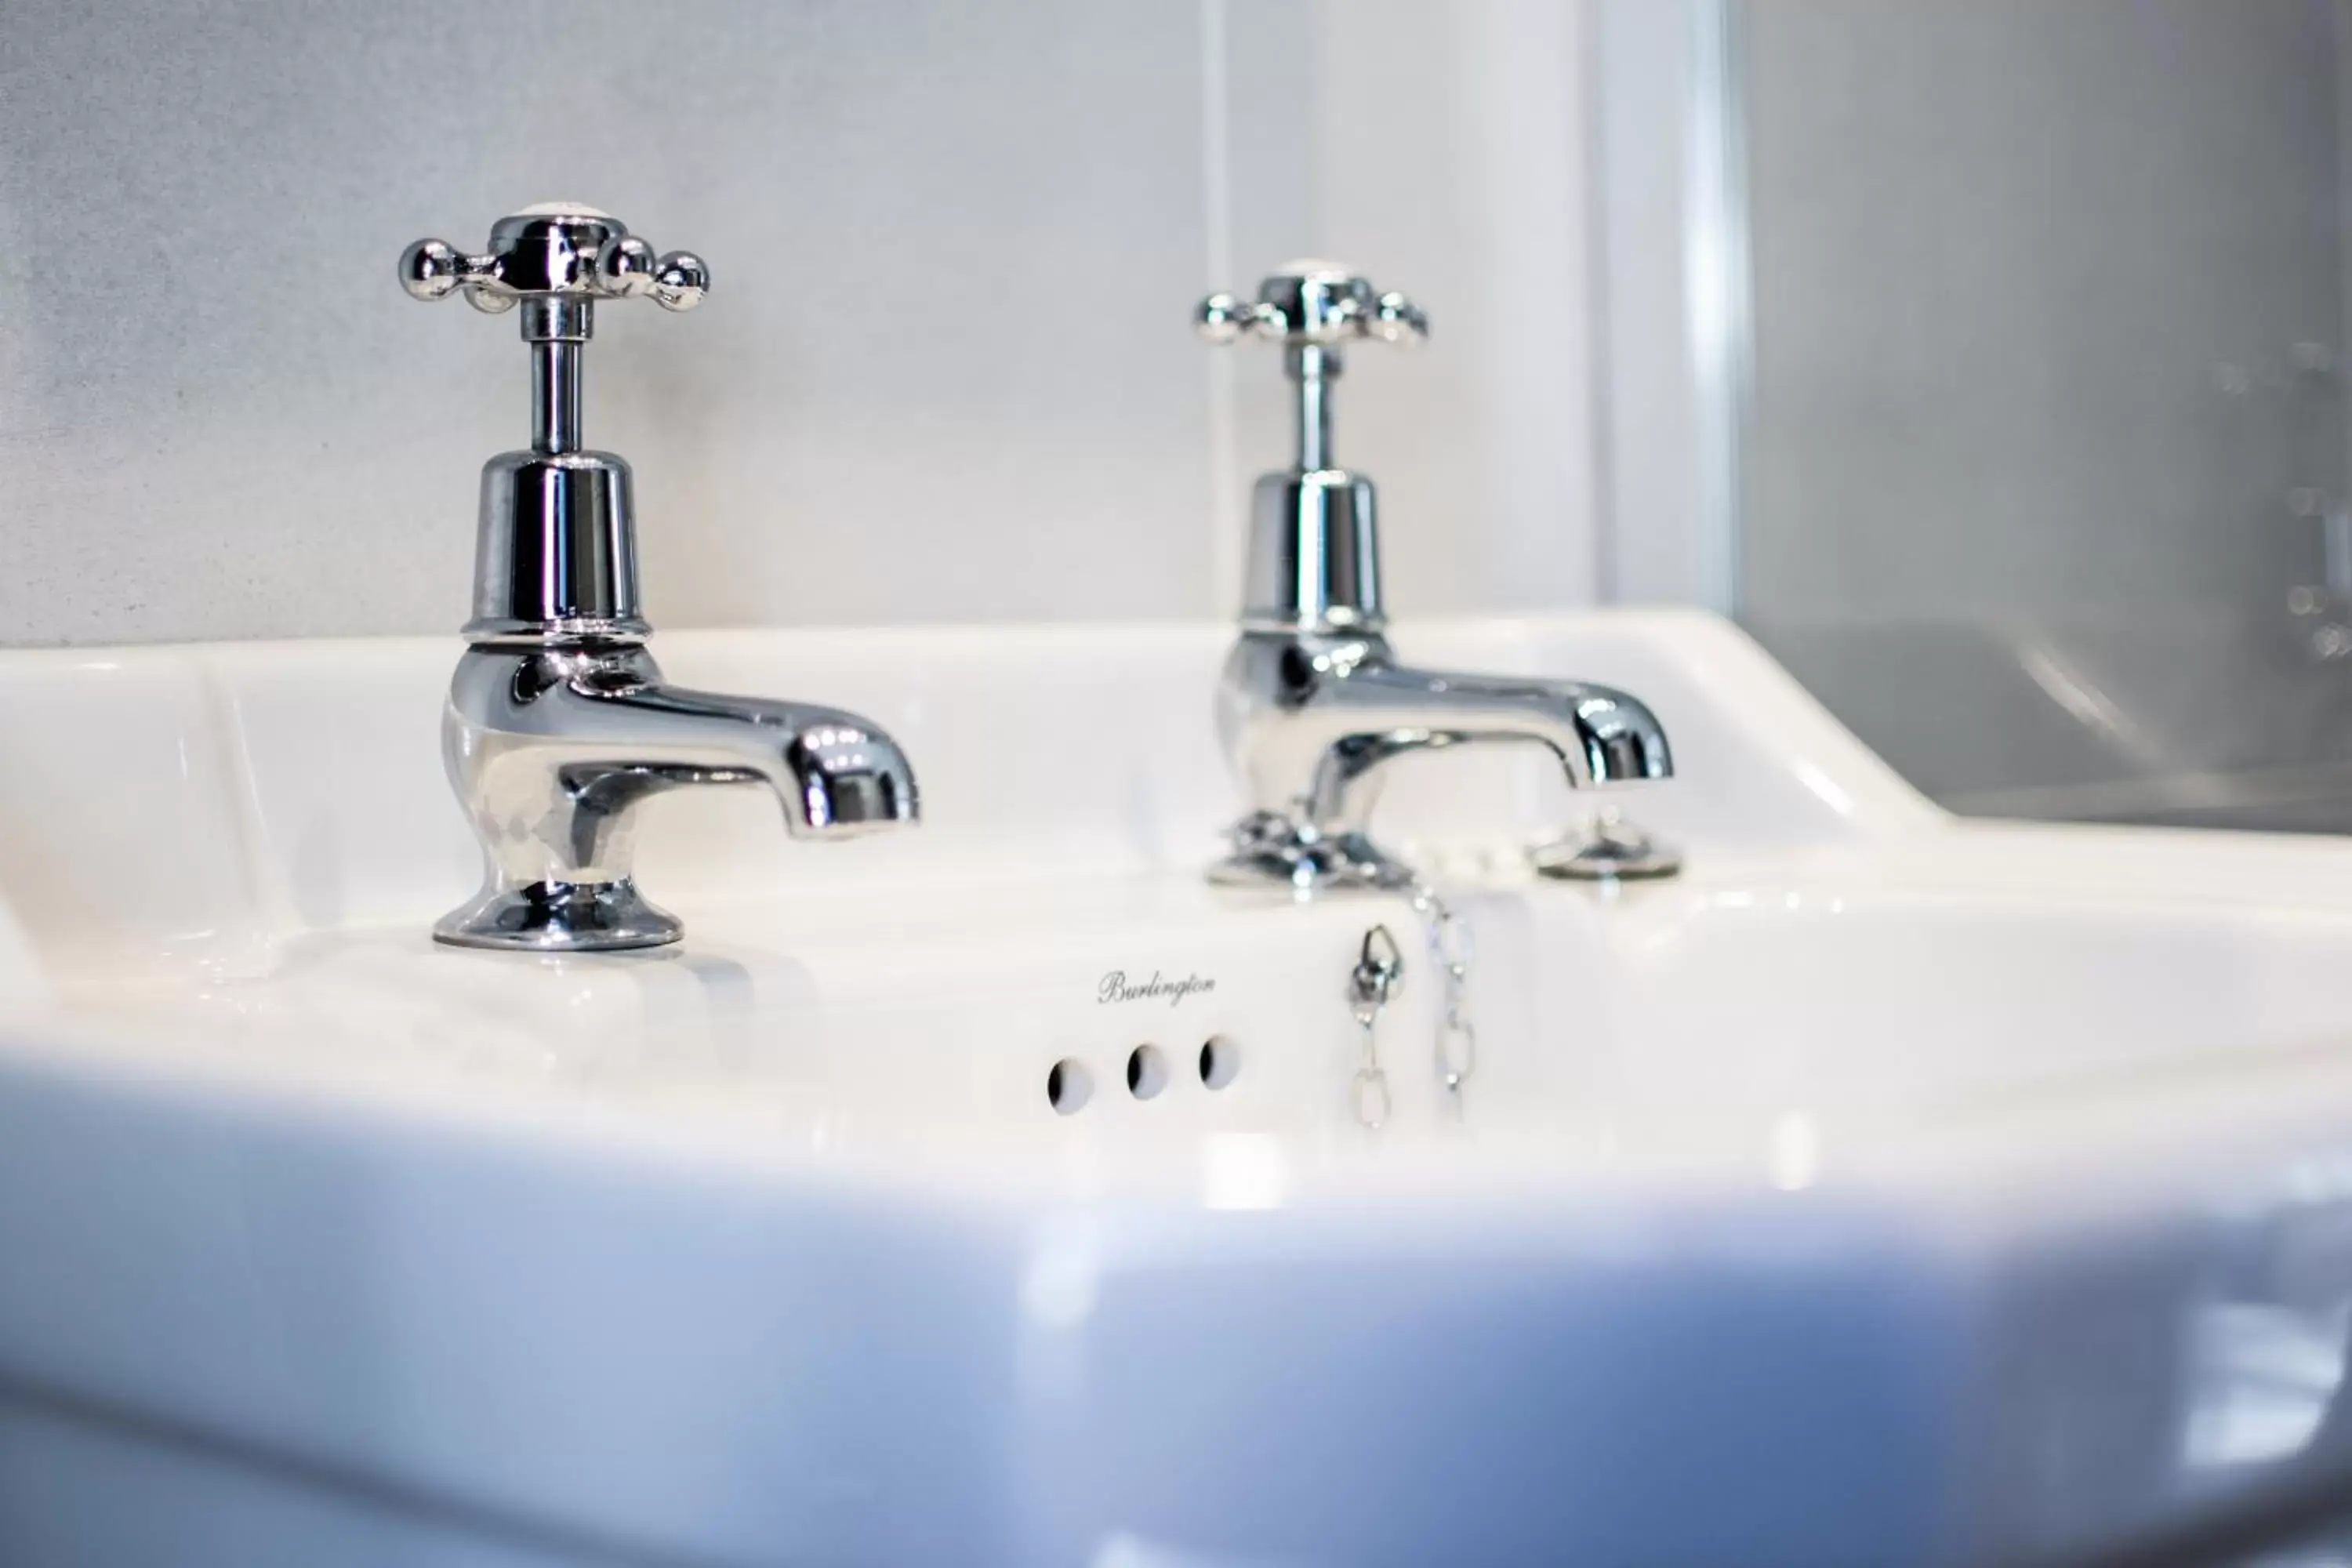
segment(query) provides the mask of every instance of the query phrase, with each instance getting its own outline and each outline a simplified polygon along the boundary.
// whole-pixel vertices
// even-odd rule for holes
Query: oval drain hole
[[[1057,1113],[1066,1116],[1074,1114],[1087,1104],[1093,1091],[1092,1077],[1084,1065],[1074,1059],[1065,1058],[1052,1065],[1046,1078],[1046,1092],[1049,1102]]]
[[[1198,1063],[1199,1075],[1204,1086],[1213,1090],[1222,1090],[1234,1080],[1240,1069],[1240,1055],[1237,1046],[1225,1036],[1212,1036],[1201,1047]]]
[[[1137,1047],[1130,1053],[1127,1065],[1127,1083],[1131,1093],[1137,1100],[1150,1100],[1160,1093],[1167,1086],[1170,1075],[1166,1056],[1155,1046],[1144,1045]]]

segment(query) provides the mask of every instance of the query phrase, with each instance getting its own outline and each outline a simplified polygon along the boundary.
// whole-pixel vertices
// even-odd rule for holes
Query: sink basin
[[[1301,902],[1202,881],[1231,798],[1209,729],[1217,627],[682,635],[661,643],[672,675],[702,686],[824,696],[887,724],[924,770],[926,829],[845,847],[788,846],[761,796],[695,791],[651,803],[640,873],[689,926],[678,949],[547,960],[436,948],[425,931],[477,872],[434,749],[446,643],[394,641],[0,655],[0,1558],[425,1563],[1782,1562],[2053,1561],[2145,1541],[2242,1500],[2352,1474],[2352,1401],[2341,1397],[2352,1271],[2352,845],[1952,821],[1901,784],[1730,627],[1699,616],[1630,614],[1406,626],[1399,646],[1432,662],[1601,679],[1648,700],[1675,739],[1679,777],[1611,802],[1685,847],[1682,878],[1593,888],[1530,878],[1520,847],[1584,807],[1525,755],[1404,763],[1376,822],[1442,882],[1474,930],[1478,1068],[1457,1103],[1431,1069],[1438,991],[1406,904],[1370,894]],[[1378,1031],[1395,1111],[1376,1131],[1351,1114],[1347,970],[1372,924],[1401,938],[1406,982]]]

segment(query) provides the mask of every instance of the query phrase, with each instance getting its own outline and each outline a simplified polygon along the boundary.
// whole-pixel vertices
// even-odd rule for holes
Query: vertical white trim
[[[1738,609],[1744,444],[1751,360],[1750,275],[1738,0],[1692,0],[1692,64],[1686,105],[1685,280],[1696,440],[1695,584],[1700,602],[1728,615]]]
[[[1694,604],[1729,614],[1737,605],[1738,574],[1738,534],[1749,363],[1749,294],[1737,0],[1592,0],[1597,123],[1591,178],[1597,204],[1594,305],[1606,315],[1594,327],[1602,438],[1602,595],[1610,600]]]
[[[1239,613],[1246,517],[1241,501],[1234,354],[1203,353],[1207,419],[1207,458],[1212,579],[1207,614],[1228,620]],[[1228,0],[1202,0],[1201,51],[1205,292],[1234,287],[1228,55]]]
[[[1613,440],[1612,303],[1609,256],[1611,220],[1605,169],[1608,130],[1605,112],[1606,76],[1602,59],[1602,25],[1597,3],[1577,5],[1575,37],[1577,80],[1582,120],[1582,237],[1586,252],[1585,280],[1588,442],[1591,455],[1588,504],[1591,521],[1592,581],[1595,597],[1603,603],[1622,598],[1615,527],[1616,448]]]

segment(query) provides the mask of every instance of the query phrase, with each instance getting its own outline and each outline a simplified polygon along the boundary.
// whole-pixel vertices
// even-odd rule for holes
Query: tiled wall
[[[636,466],[649,611],[663,625],[1218,616],[1234,596],[1242,488],[1286,441],[1270,353],[1218,363],[1185,331],[1192,300],[1308,247],[1335,250],[1423,299],[1438,331],[1417,363],[1360,354],[1344,393],[1341,455],[1383,481],[1395,601],[1404,611],[1562,605],[1591,593],[1592,471],[1583,257],[1581,15],[1577,0],[1025,0],[1021,5],[724,0],[679,6],[519,0],[490,14],[438,1],[261,0],[228,7],[15,0],[0,30],[0,640],[47,643],[451,630],[464,617],[478,462],[524,436],[527,364],[509,321],[407,300],[392,279],[399,247],[427,233],[477,247],[497,215],[539,199],[584,199],[711,259],[718,286],[698,313],[608,309],[590,360],[588,435]]]

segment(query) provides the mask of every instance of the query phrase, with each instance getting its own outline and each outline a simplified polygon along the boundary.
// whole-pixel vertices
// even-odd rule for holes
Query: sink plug
[[[473,614],[443,715],[443,752],[449,781],[484,852],[483,889],[436,925],[435,939],[455,945],[552,952],[629,949],[676,942],[683,924],[637,891],[632,868],[635,808],[650,795],[688,785],[753,784],[774,793],[792,837],[833,838],[917,822],[917,780],[898,745],[875,723],[849,712],[813,705],[699,692],[668,685],[645,644],[651,629],[639,610],[631,468],[621,457],[585,448],[582,432],[583,363],[598,303],[646,298],[674,312],[695,309],[710,289],[707,265],[685,250],[660,255],[611,215],[573,204],[544,204],[499,220],[480,255],[430,238],[408,246],[398,265],[404,288],[423,301],[459,293],[484,313],[516,312],[533,363],[530,447],[490,458],[482,469]]]

